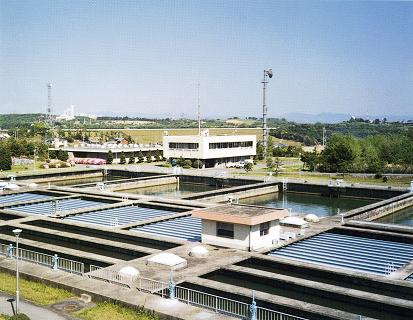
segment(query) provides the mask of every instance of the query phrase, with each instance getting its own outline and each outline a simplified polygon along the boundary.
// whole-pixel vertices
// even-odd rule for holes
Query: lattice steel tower
[[[269,70],[264,70],[264,74],[263,81],[260,83],[263,83],[263,108],[262,127],[263,125],[262,131],[263,129],[262,136],[262,142],[264,150],[264,154],[266,157],[267,153],[267,111],[268,111],[266,103],[266,89],[268,81],[268,78],[272,78],[273,74],[272,69],[267,69]]]

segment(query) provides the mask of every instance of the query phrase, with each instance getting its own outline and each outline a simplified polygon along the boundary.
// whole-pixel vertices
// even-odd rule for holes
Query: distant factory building
[[[254,251],[273,246],[280,238],[280,234],[281,228],[279,224],[280,220],[288,216],[288,209],[281,209],[267,208],[256,206],[231,204],[197,210],[193,211],[192,216],[193,217],[202,219],[202,243],[217,246],[249,251]]]
[[[176,136],[163,135],[163,153],[165,158],[171,160],[180,158],[194,160],[200,160],[203,167],[223,167],[230,163],[239,163],[252,158],[256,153],[256,135],[226,135],[210,136],[207,130],[200,135]]]

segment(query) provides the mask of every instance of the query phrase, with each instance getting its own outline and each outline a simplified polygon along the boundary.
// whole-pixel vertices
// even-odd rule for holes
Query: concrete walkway
[[[62,316],[47,309],[37,306],[25,301],[20,300],[20,313],[24,313],[34,320],[39,320],[37,319],[46,320],[67,320],[68,318]],[[13,297],[2,293],[0,293],[0,314],[13,315],[13,310],[10,302],[6,301]]]

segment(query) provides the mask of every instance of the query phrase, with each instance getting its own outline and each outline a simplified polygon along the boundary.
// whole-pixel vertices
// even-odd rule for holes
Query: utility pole
[[[324,149],[326,142],[326,131],[325,127],[323,127],[322,140],[322,145]]]
[[[262,127],[263,125],[262,131],[263,129],[262,136],[262,142],[264,150],[264,157],[266,157],[267,153],[267,111],[268,111],[266,103],[266,89],[268,82],[268,78],[272,78],[273,74],[272,69],[267,69],[269,70],[264,70],[264,74],[263,81],[261,82],[263,85],[263,108]]]
[[[50,126],[51,127],[53,126],[52,101],[52,83],[48,83],[47,85],[48,93],[48,104],[46,117],[46,121]]]

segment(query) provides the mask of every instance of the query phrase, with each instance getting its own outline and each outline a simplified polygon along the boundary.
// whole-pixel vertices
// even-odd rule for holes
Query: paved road
[[[30,303],[20,300],[20,312],[28,315],[31,319],[36,320],[66,320],[68,319],[51,311],[34,305]],[[13,311],[11,305],[7,300],[11,298],[11,296],[0,293],[0,314],[3,313],[3,314],[12,315]]]

